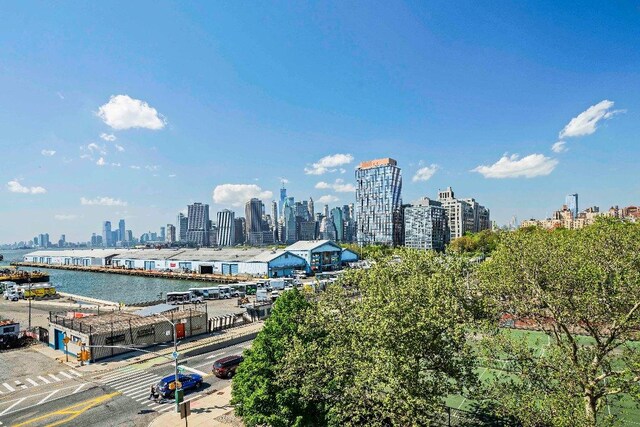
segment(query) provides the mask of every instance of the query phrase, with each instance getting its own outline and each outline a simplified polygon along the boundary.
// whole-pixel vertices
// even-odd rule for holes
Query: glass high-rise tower
[[[359,165],[355,173],[357,183],[356,190],[356,206],[357,240],[359,245],[380,244],[392,246],[400,245],[402,241],[401,193],[402,185],[401,169],[397,165],[396,159],[384,158],[363,162]]]

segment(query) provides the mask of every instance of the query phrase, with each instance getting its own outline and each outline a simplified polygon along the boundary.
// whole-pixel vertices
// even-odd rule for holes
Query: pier
[[[203,274],[195,273],[173,272],[137,269],[130,269],[107,266],[92,266],[62,265],[41,263],[27,262],[12,262],[10,265],[22,267],[30,267],[42,269],[55,269],[98,273],[117,274],[142,277],[161,278],[179,280],[210,282],[226,284],[237,283],[240,281],[250,280],[254,277],[246,275],[236,275],[232,276],[217,274]]]

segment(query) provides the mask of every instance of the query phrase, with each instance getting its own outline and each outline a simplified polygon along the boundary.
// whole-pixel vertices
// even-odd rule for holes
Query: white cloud
[[[335,172],[338,170],[337,167],[348,164],[354,161],[354,157],[350,154],[334,154],[322,158],[317,162],[312,164],[310,168],[305,168],[304,170],[306,174],[311,175],[321,175],[328,172]]]
[[[97,114],[105,123],[114,129],[119,130],[134,128],[143,128],[155,130],[162,129],[165,125],[165,119],[158,113],[156,109],[150,106],[144,101],[132,98],[127,95],[115,95],[110,98],[109,102],[100,107]]]
[[[344,183],[344,180],[340,179],[336,179],[334,183],[329,183],[322,181],[317,183],[315,186],[316,189],[332,189],[337,192],[343,192],[341,193],[350,192],[355,192],[356,189],[354,185],[350,183]]]
[[[57,94],[57,96],[62,100],[66,99],[65,98],[63,94],[61,94],[63,93],[59,91],[55,93]]]
[[[78,218],[78,216],[74,214],[57,214],[53,216],[57,220],[62,220],[60,221],[69,220],[73,220],[77,218]]]
[[[121,201],[120,199],[116,199],[109,197],[97,197],[93,199],[88,199],[84,197],[81,197],[80,201],[82,205],[95,206],[127,206],[127,202]]]
[[[243,206],[248,201],[252,198],[267,199],[272,198],[273,194],[271,191],[264,190],[256,184],[223,184],[215,187],[212,196],[215,203],[237,207]]]
[[[590,107],[571,120],[559,134],[560,138],[571,137],[575,137],[592,134],[596,131],[598,123],[603,120],[609,119],[614,116],[614,115],[625,111],[623,110],[610,110],[614,106],[614,102],[608,100],[604,100]]]
[[[87,149],[92,152],[95,151],[100,151],[101,149],[101,148],[98,144],[94,143],[91,143],[87,145]]]
[[[413,176],[412,181],[414,182],[423,181],[427,181],[439,170],[439,166],[436,164],[431,164],[430,166],[426,166],[421,168],[417,170],[416,174]]]
[[[122,152],[125,151],[124,147],[118,144],[115,144],[115,147],[118,152]]]
[[[115,135],[113,134],[101,133],[100,136],[100,138],[106,141],[112,142],[116,140],[117,139]]]
[[[549,175],[558,164],[558,160],[547,157],[541,154],[532,154],[520,159],[516,153],[510,156],[505,155],[495,163],[489,166],[483,165],[479,166],[471,171],[481,173],[485,178],[514,178],[521,177],[532,178],[538,176],[542,176]]]
[[[93,159],[91,155],[87,154],[83,154],[79,157],[82,159],[87,159],[93,161]]]
[[[146,169],[153,172],[153,171],[157,171],[159,168],[159,166],[157,165],[146,165],[145,168]]]
[[[8,182],[7,187],[8,191],[15,193],[30,194],[43,194],[47,192],[46,189],[40,186],[30,187],[24,186],[20,183],[18,179],[13,180]]]
[[[104,158],[102,157],[100,157],[96,163],[99,166],[104,166],[106,163]]]
[[[50,150],[44,149],[40,151],[43,156],[51,156],[55,155],[56,151],[54,150]]]
[[[331,195],[324,195],[317,199],[317,203],[327,204],[334,203],[340,200],[338,197]]]
[[[279,181],[283,184],[288,184],[290,181],[286,178],[282,177],[278,179],[281,180]]]
[[[553,152],[557,153],[561,153],[566,151],[568,150],[566,147],[566,142],[564,141],[557,141],[557,142],[553,144],[551,148]]]
[[[142,168],[139,166],[135,165],[131,165],[130,168],[132,169],[139,170]]]
[[[122,166],[121,165],[121,163],[111,163],[111,166],[118,167]]]
[[[176,177],[176,174],[169,174],[168,176],[169,178],[173,178]]]

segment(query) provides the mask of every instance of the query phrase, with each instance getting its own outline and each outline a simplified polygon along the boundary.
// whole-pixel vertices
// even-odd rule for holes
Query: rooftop
[[[86,257],[104,258],[116,255],[126,250],[127,249],[115,249],[82,249],[74,250],[76,249],[56,250],[40,250],[29,253],[24,256],[52,257],[69,257],[88,258]]]
[[[388,166],[397,166],[397,161],[391,158],[381,158],[383,159],[378,159],[367,161],[361,162],[358,167],[358,169],[368,169],[377,167]]]
[[[298,241],[284,249],[288,251],[295,250],[312,250],[325,244],[330,244],[340,247],[336,243],[330,240],[312,240],[308,241]]]
[[[270,262],[279,257],[287,253],[292,257],[299,258],[302,263],[306,262],[304,259],[298,256],[293,254],[286,250],[279,249],[275,251],[264,251],[260,254],[250,260],[252,262]]]

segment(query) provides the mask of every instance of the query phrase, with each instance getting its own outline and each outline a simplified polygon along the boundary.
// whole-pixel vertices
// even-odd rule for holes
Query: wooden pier
[[[143,277],[161,278],[179,280],[210,282],[228,284],[254,279],[252,276],[243,275],[227,276],[229,275],[173,272],[167,272],[151,270],[135,269],[129,269],[121,267],[103,266],[90,266],[62,265],[26,262],[12,262],[11,265],[22,267],[30,267],[42,269],[55,269],[85,272],[115,274]]]

